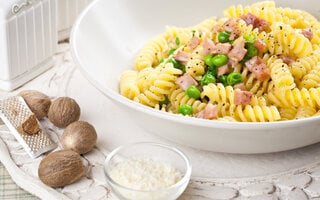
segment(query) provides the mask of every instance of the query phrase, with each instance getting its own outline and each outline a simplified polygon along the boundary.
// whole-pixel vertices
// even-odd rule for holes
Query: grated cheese
[[[180,171],[179,171],[170,164],[157,161],[150,158],[133,158],[126,161],[118,163],[110,172],[110,177],[116,182],[121,185],[131,189],[149,191],[160,189],[171,186],[178,182],[182,176]]]

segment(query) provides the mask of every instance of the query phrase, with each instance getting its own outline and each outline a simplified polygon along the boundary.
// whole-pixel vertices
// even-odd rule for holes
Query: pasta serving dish
[[[133,120],[147,131],[181,144],[205,150],[233,153],[261,153],[281,151],[306,146],[320,141],[320,135],[317,131],[320,127],[320,24],[317,19],[320,15],[315,8],[316,0],[304,4],[300,2],[289,3],[285,1],[229,1],[225,3],[217,1],[203,0],[195,2],[175,1],[148,2],[141,0],[106,1],[96,0],[82,13],[74,26],[71,36],[71,52],[80,69],[90,82],[105,95],[124,109]],[[153,8],[171,4],[164,9]]]

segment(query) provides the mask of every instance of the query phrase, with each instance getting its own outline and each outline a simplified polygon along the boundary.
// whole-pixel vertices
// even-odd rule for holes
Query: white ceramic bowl
[[[178,143],[205,150],[234,153],[260,153],[281,151],[306,146],[320,141],[320,117],[315,117],[292,121],[286,121],[267,123],[246,123],[222,122],[190,118],[162,112],[131,101],[120,95],[118,87],[120,74],[126,69],[132,68],[135,55],[148,39],[164,32],[166,25],[174,25],[182,27],[194,25],[211,16],[222,16],[222,11],[233,4],[242,4],[246,5],[257,1],[236,0],[230,1],[201,0],[197,1],[172,0],[153,1],[139,0],[112,0],[108,1],[96,0],[81,14],[74,26],[71,36],[71,50],[74,58],[83,73],[88,80],[106,96],[115,102],[131,115],[134,120],[146,130]],[[310,12],[319,18],[318,0],[300,1],[278,0],[276,5],[302,9]]]
[[[121,146],[112,151],[107,157],[105,163],[104,170],[108,183],[114,192],[120,199],[145,200],[153,199],[154,200],[171,200],[176,199],[183,193],[187,186],[189,182],[192,170],[192,167],[189,160],[183,152],[174,147],[163,144],[147,142],[140,142],[138,143],[132,143]],[[181,179],[173,185],[159,189],[155,190],[141,190],[129,188],[126,186],[120,184],[112,179],[112,170],[124,162],[133,162],[132,159],[136,159],[140,160],[144,162],[149,162],[151,158],[151,160],[162,165],[163,164],[167,167],[172,167],[177,170],[181,173]],[[134,162],[137,165],[131,167],[138,167],[147,168],[140,163],[138,164]],[[151,184],[149,183],[138,183],[139,185],[146,184]],[[151,181],[154,179],[152,172],[150,175],[152,177]]]

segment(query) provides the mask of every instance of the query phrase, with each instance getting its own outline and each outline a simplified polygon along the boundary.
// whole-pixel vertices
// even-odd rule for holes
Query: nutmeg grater
[[[23,124],[25,120],[34,115],[22,97],[18,96],[12,96],[4,99],[0,99],[0,117],[17,140],[23,147],[28,154],[29,154],[31,158],[35,158],[48,151],[55,149],[57,146],[45,132],[40,123],[37,119],[33,119],[37,123],[36,126],[40,126],[36,133],[29,134],[24,132],[20,130],[21,125]]]

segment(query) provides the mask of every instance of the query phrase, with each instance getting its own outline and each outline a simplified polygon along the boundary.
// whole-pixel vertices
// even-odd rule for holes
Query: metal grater
[[[33,114],[29,107],[27,105],[22,97],[18,96],[13,96],[8,98],[0,100],[0,116],[11,132],[22,146],[23,146],[27,153],[33,158],[35,158],[48,151],[52,150],[58,146],[44,133],[40,123],[38,123],[40,127],[40,131],[38,133],[30,135],[28,134],[23,134],[18,131],[19,126],[23,123],[23,121],[29,117]]]

